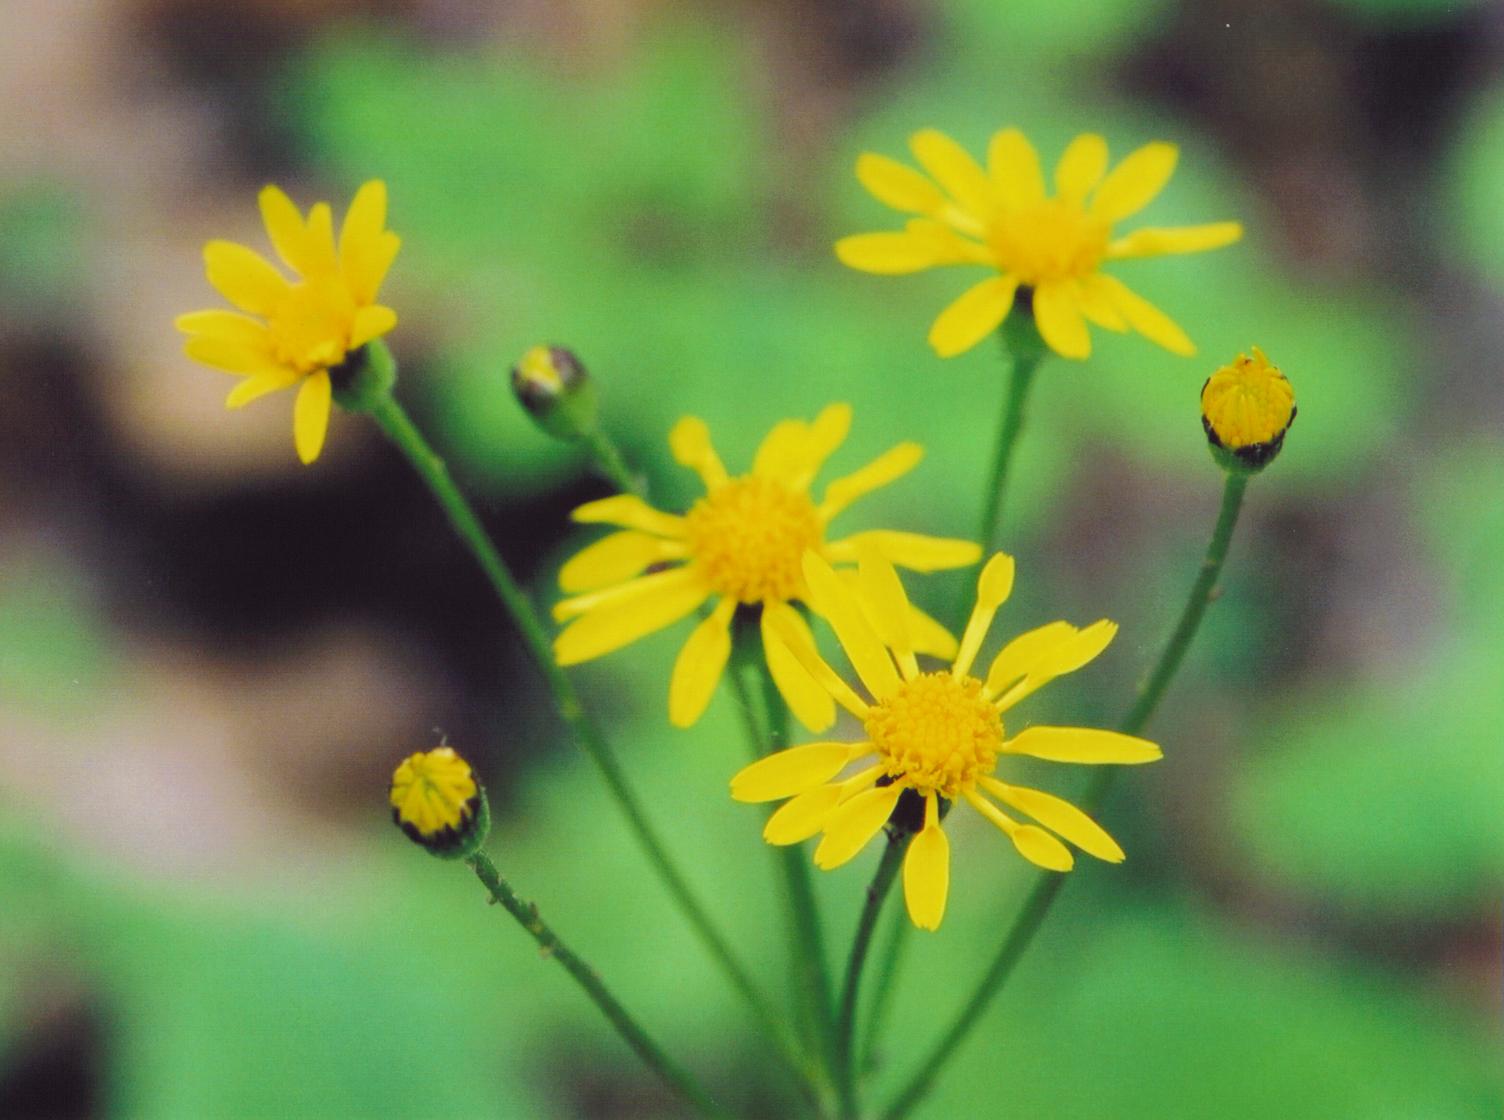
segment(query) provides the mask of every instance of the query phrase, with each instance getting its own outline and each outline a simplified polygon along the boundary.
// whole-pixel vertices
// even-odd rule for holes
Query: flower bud
[[[459,859],[472,855],[485,843],[490,827],[489,809],[484,789],[475,781],[470,765],[450,747],[442,746],[429,751],[416,753],[403,760],[393,774],[389,796],[394,821],[413,841],[440,858]]]
[[[586,369],[575,354],[566,348],[553,346],[535,346],[524,354],[512,370],[512,385],[515,396],[536,423],[549,435],[566,440],[579,440],[595,430],[597,411],[595,393]]]
[[[1249,474],[1262,470],[1280,452],[1286,433],[1296,416],[1293,388],[1278,367],[1271,365],[1259,347],[1252,347],[1253,357],[1241,355],[1232,363],[1217,370],[1204,384],[1201,394],[1202,421],[1215,461],[1226,470]]]

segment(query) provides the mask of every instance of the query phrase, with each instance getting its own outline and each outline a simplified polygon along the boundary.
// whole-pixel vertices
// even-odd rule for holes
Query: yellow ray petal
[[[944,220],[921,218],[910,219],[905,226],[906,235],[932,247],[936,265],[970,263],[997,266],[994,254],[990,249],[972,238],[985,237],[986,228],[980,221],[970,218],[954,207],[945,212]],[[971,236],[964,236],[958,232],[958,228]]]
[[[246,377],[233,388],[227,397],[225,404],[226,409],[232,410],[241,408],[262,396],[288,388],[297,381],[297,374],[279,372],[275,374]]]
[[[233,242],[214,240],[206,244],[204,252],[207,279],[229,302],[244,311],[269,318],[290,292],[290,285],[271,263],[253,250]]]
[[[944,208],[947,203],[942,193],[928,178],[904,164],[885,156],[864,152],[857,160],[856,175],[859,181],[877,200],[896,210],[915,213],[933,213]]]
[[[809,602],[812,608],[829,622],[853,667],[871,694],[880,700],[892,695],[900,685],[899,675],[883,643],[869,622],[858,600],[826,561],[813,552],[806,552],[803,561],[803,571],[809,587]]]
[[[776,686],[796,718],[810,731],[818,733],[828,728],[835,721],[835,707],[831,695],[813,678],[778,635],[772,624],[773,618],[781,613],[785,614],[785,626],[802,632],[803,638],[812,649],[814,641],[803,618],[795,608],[783,603],[769,603],[764,605],[759,621],[766,663]]]
[[[1008,785],[993,778],[985,777],[980,780],[985,789],[1005,803],[1023,812],[1089,854],[1108,862],[1122,862],[1126,855],[1113,838],[1084,812],[1069,802],[1041,791]]]
[[[970,288],[943,310],[930,327],[928,342],[940,357],[953,357],[973,347],[1001,324],[1010,311],[1018,285],[1018,280],[1010,275],[986,279]]]
[[[294,408],[294,432],[297,454],[304,465],[312,464],[318,457],[325,441],[331,410],[332,386],[327,371],[320,370],[305,378],[296,398]]]
[[[274,376],[281,373],[296,377],[295,371],[289,370],[268,353],[261,344],[249,345],[216,337],[194,336],[185,341],[184,353],[194,360],[224,371],[247,376]]]
[[[776,608],[769,621],[769,628],[806,671],[829,695],[859,719],[865,720],[870,711],[869,707],[824,660],[817,651],[812,634],[793,608],[787,608],[787,612]]]
[[[865,790],[839,805],[824,821],[823,828],[825,834],[814,855],[816,865],[825,870],[833,870],[854,858],[884,826],[904,788],[894,784]]]
[[[635,590],[574,619],[556,638],[554,644],[555,658],[561,666],[573,665],[602,656],[672,624],[695,610],[710,594],[693,570],[681,568],[647,577],[624,586]]]
[[[1220,248],[1238,241],[1243,235],[1242,224],[1234,220],[1193,226],[1141,229],[1110,242],[1105,254],[1106,259],[1119,259],[1199,252]]]
[[[959,650],[951,670],[954,677],[959,679],[967,675],[984,640],[997,611],[1010,595],[1014,581],[1015,565],[1013,558],[1007,554],[998,552],[988,561],[979,576],[977,597],[959,646]]]
[[[263,221],[269,237],[279,257],[288,267],[301,274],[309,272],[311,260],[308,248],[306,227],[301,212],[284,191],[274,185],[266,185],[259,194],[258,201]]]
[[[369,180],[357,190],[341,226],[339,242],[339,255],[342,269],[348,277],[351,266],[374,250],[384,230],[388,202],[386,184],[380,180]]]
[[[916,237],[906,232],[877,232],[844,236],[836,242],[835,253],[842,263],[857,270],[880,275],[902,275],[922,271],[947,262],[932,239]]]
[[[1044,181],[1037,152],[1021,131],[1014,127],[996,132],[989,143],[988,161],[991,178],[1006,205],[1011,208],[1026,208],[1042,202],[1045,197]]]
[[[1033,293],[1033,310],[1036,324],[1040,334],[1053,351],[1064,357],[1083,360],[1090,355],[1091,343],[1086,324],[1069,282],[1044,282]]]
[[[1103,619],[1079,630],[1071,626],[1070,633],[1055,644],[1038,646],[1031,650],[1034,660],[1025,677],[997,697],[996,703],[1001,711],[1005,711],[1057,677],[1077,670],[1097,657],[1113,641],[1118,629],[1116,623]]]
[[[1171,352],[1184,356],[1194,355],[1196,348],[1183,330],[1159,309],[1132,291],[1115,277],[1099,274],[1104,291],[1113,302],[1133,329]]]
[[[905,442],[894,447],[855,472],[833,481],[826,487],[819,510],[820,517],[827,523],[854,502],[869,493],[890,484],[914,468],[923,457],[923,449],[917,443]]]
[[[895,566],[918,572],[931,572],[951,569],[973,564],[980,558],[981,548],[975,542],[900,531],[872,530],[857,533],[827,545],[825,555],[834,562],[855,562],[863,548],[871,547]]]
[[[349,348],[353,350],[392,330],[397,325],[397,315],[391,308],[380,305],[371,305],[357,309],[352,320]]]
[[[769,843],[782,846],[801,842],[819,832],[827,818],[839,804],[843,794],[841,785],[826,785],[814,788],[793,798],[770,816],[763,830],[763,837]]]
[[[1108,730],[1067,727],[1032,726],[1001,746],[1004,753],[1019,754],[1058,762],[1084,764],[1141,764],[1156,761],[1163,756],[1158,745],[1148,740]]]
[[[394,232],[382,232],[372,243],[359,242],[351,246],[348,256],[341,259],[341,271],[358,307],[372,303],[400,248],[401,240]]]
[[[1159,194],[1173,174],[1178,157],[1178,148],[1171,143],[1153,142],[1134,151],[1109,172],[1092,198],[1090,210],[1094,216],[1110,224],[1138,212]]]
[[[1070,852],[1058,839],[1036,826],[1020,824],[1010,818],[989,801],[972,790],[963,793],[969,804],[1006,834],[1019,853],[1032,863],[1049,870],[1070,871],[1074,864],[1074,858]]]
[[[691,727],[704,712],[723,673],[731,651],[730,623],[737,605],[734,599],[723,598],[707,618],[697,625],[677,656],[671,677],[669,695],[669,717],[672,725],[683,728]]]
[[[1083,316],[1090,322],[1113,331],[1122,332],[1128,330],[1128,324],[1119,311],[1111,295],[1108,285],[1103,284],[1101,274],[1095,273],[1075,279],[1072,286],[1075,301]]]
[[[685,416],[676,423],[669,436],[669,445],[677,463],[696,471],[708,491],[727,482],[727,472],[713,445],[707,424],[699,417]]]
[[[857,587],[868,616],[883,643],[891,649],[905,679],[911,679],[918,675],[912,640],[909,633],[910,603],[893,566],[870,546],[862,550],[857,575]]]
[[[807,430],[796,462],[791,463],[785,477],[785,483],[795,490],[805,490],[828,457],[843,444],[850,430],[852,411],[850,404],[839,402],[828,405],[818,414]]]
[[[953,634],[932,617],[911,604],[910,609],[909,628],[915,652],[948,662],[954,659],[959,648],[957,640]]]
[[[1056,621],[1020,634],[1006,644],[993,660],[986,679],[984,693],[989,696],[997,696],[1019,683],[1034,669],[1043,656],[1067,641],[1080,631],[1065,621]]]
[[[756,803],[794,797],[829,781],[854,758],[871,752],[871,745],[866,743],[819,742],[790,748],[758,760],[736,774],[731,781],[731,796],[738,801]]]
[[[671,575],[693,575],[693,569],[686,567],[677,567],[568,597],[554,604],[551,612],[555,621],[563,622],[587,614],[604,607],[614,608],[641,595],[651,593],[663,585]],[[706,595],[710,593],[707,586]]]
[[[259,352],[266,353],[270,338],[267,328],[258,320],[233,312],[221,310],[205,310],[179,315],[173,322],[178,330],[194,336],[244,347]]]
[[[1096,134],[1087,133],[1076,136],[1067,147],[1055,169],[1054,178],[1056,190],[1061,200],[1073,205],[1080,205],[1091,190],[1098,184],[1106,170],[1108,162],[1108,147],[1104,138]]]
[[[986,218],[997,206],[997,193],[987,176],[969,153],[952,138],[934,129],[925,129],[910,137],[910,148],[923,169],[966,211],[975,217]]]
[[[939,825],[934,793],[926,796],[926,825],[912,840],[904,859],[903,880],[906,906],[912,922],[921,929],[936,930],[941,923],[947,903],[949,874],[949,846],[947,837]]]
[[[584,504],[573,511],[570,517],[577,522],[589,524],[602,523],[635,529],[669,538],[682,539],[685,534],[685,523],[682,517],[658,511],[634,495],[620,494]]]
[[[318,202],[310,209],[307,220],[306,233],[306,249],[308,264],[304,276],[333,276],[337,267],[337,260],[334,237],[332,211],[328,203]]]
[[[563,565],[558,576],[559,587],[566,592],[575,593],[587,592],[617,584],[637,576],[652,563],[684,555],[684,546],[634,530],[624,530],[607,536],[583,549]]]

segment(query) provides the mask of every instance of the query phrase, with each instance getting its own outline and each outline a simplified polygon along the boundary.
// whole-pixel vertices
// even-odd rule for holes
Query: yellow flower
[[[353,351],[391,330],[397,322],[393,309],[375,303],[378,290],[401,244],[398,236],[386,230],[386,185],[374,179],[360,187],[344,220],[336,248],[330,205],[320,201],[305,218],[282,190],[270,184],[259,193],[260,210],[273,247],[296,279],[290,281],[262,255],[247,246],[221,240],[207,242],[204,253],[208,281],[243,314],[217,309],[180,315],[175,325],[190,336],[184,347],[188,357],[242,377],[225,402],[228,408],[238,408],[267,393],[300,385],[294,408],[295,445],[302,463],[313,463],[322,448],[330,414],[332,390],[330,374]]]
[[[1214,451],[1231,453],[1240,469],[1253,472],[1268,464],[1281,449],[1285,436],[1297,413],[1292,386],[1281,371],[1270,363],[1259,347],[1253,347],[1253,358],[1240,354],[1236,361],[1217,370],[1204,384],[1201,394],[1202,424]]]
[[[670,722],[687,728],[702,715],[727,663],[731,646],[730,624],[738,608],[759,608],[764,650],[772,677],[794,714],[813,731],[828,727],[835,717],[833,701],[770,634],[774,622],[807,635],[807,625],[790,603],[807,598],[801,558],[811,549],[833,564],[851,564],[864,544],[875,547],[892,562],[925,573],[975,563],[981,550],[972,542],[893,531],[868,531],[831,542],[825,539],[830,522],[857,499],[900,478],[919,462],[923,450],[915,443],[902,442],[856,472],[828,483],[817,503],[809,486],[826,458],[844,442],[852,417],[848,404],[827,406],[813,422],[782,420],[762,441],[749,474],[731,478],[713,447],[704,421],[687,416],[674,427],[669,442],[677,462],[698,472],[707,492],[683,517],[656,510],[637,497],[624,494],[591,502],[573,511],[576,522],[616,524],[622,529],[587,547],[565,564],[558,577],[562,590],[575,594],[554,606],[555,620],[570,622],[555,640],[558,663],[568,666],[602,656],[680,620],[714,597],[715,606],[693,631],[676,659],[669,690]],[[918,648],[944,657],[956,640],[935,621],[914,608],[909,618]]]
[[[459,858],[474,851],[483,843],[489,827],[489,812],[483,789],[476,782],[469,764],[450,747],[442,746],[429,751],[416,753],[403,760],[395,770],[388,793],[394,822],[414,841],[436,855],[447,858]]]
[[[820,868],[833,869],[852,859],[884,826],[907,797],[917,831],[904,858],[903,881],[909,917],[919,928],[937,929],[944,915],[949,883],[949,844],[940,824],[942,804],[962,800],[1003,831],[1026,859],[1046,869],[1069,871],[1075,860],[1056,834],[1097,858],[1118,863],[1124,852],[1103,829],[1072,804],[1044,792],[1003,782],[993,774],[1000,756],[1027,756],[1069,763],[1145,763],[1162,757],[1158,745],[1112,731],[1067,727],[1030,726],[1008,738],[1002,714],[1053,679],[1082,667],[1102,652],[1117,631],[1106,619],[1081,629],[1057,621],[1015,637],[995,656],[984,679],[970,673],[995,613],[1011,592],[1015,565],[1008,555],[996,553],[981,572],[976,603],[949,671],[920,672],[905,593],[891,565],[871,551],[863,551],[855,587],[839,578],[813,553],[804,563],[813,609],[829,621],[872,701],[863,700],[819,655],[807,634],[781,626],[774,637],[865,727],[865,738],[858,743],[820,742],[786,749],[746,767],[731,780],[731,796],[746,803],[791,799],[769,818],[763,835],[771,844],[788,845],[824,832],[813,858]],[[1033,819],[1038,825],[1019,822],[1002,811],[995,800]],[[847,777],[842,772],[859,759],[870,760]]]
[[[1087,322],[1115,331],[1132,329],[1176,354],[1191,355],[1195,347],[1178,325],[1114,277],[1099,271],[1105,261],[1216,249],[1240,239],[1243,227],[1232,220],[1190,227],[1146,228],[1114,238],[1113,225],[1137,212],[1156,197],[1172,175],[1179,152],[1175,145],[1156,141],[1134,151],[1109,172],[1107,142],[1095,133],[1076,136],[1054,170],[1054,196],[1048,194],[1037,152],[1019,130],[1009,128],[992,136],[985,172],[958,143],[936,130],[922,130],[911,137],[910,148],[926,175],[885,156],[864,152],[855,166],[859,180],[881,203],[913,215],[904,231],[853,235],[837,241],[836,254],[849,267],[880,274],[906,274],[944,265],[981,265],[1001,273],[970,288],[940,314],[929,332],[929,342],[942,358],[964,353],[1003,322],[1016,298],[1027,299],[1041,336],[1054,351],[1068,358],[1085,358],[1091,353]]]

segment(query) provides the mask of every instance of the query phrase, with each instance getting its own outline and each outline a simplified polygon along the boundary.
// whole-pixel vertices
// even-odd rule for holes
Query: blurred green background
[[[1033,951],[920,1115],[1456,1120],[1500,1116],[1501,885],[1504,881],[1504,388],[1504,25],[1497,5],[1407,0],[1053,0],[776,0],[675,4],[628,0],[9,0],[0,7],[0,1068],[0,1117],[654,1117],[680,1114],[582,998],[457,868],[429,860],[389,826],[382,797],[394,761],[446,734],[478,763],[498,811],[492,854],[673,1050],[745,1110],[784,1116],[760,1043],[643,864],[592,771],[561,733],[488,590],[404,466],[363,424],[340,416],[316,469],[297,466],[285,395],[224,414],[226,380],[181,358],[171,316],[213,303],[198,258],[207,237],[262,243],[253,198],[264,181],[341,206],[364,178],[386,178],[404,248],[389,283],[404,396],[478,500],[504,552],[546,601],[558,563],[580,542],[564,514],[604,488],[579,458],[530,429],[507,395],[507,365],[539,340],[573,345],[600,379],[607,426],[667,495],[693,497],[663,441],[679,414],[703,415],[734,470],[773,421],[848,399],[857,415],[837,472],[903,438],[926,444],[926,463],[841,522],[968,535],[1003,385],[991,346],[942,364],[923,342],[928,322],[965,281],[956,271],[889,280],[843,271],[829,249],[835,236],[893,224],[850,173],[859,150],[900,154],[909,131],[933,124],[978,150],[995,127],[1021,125],[1051,162],[1074,132],[1102,131],[1118,155],[1154,137],[1182,144],[1181,169],[1144,224],[1243,219],[1246,241],[1216,254],[1123,264],[1118,273],[1185,325],[1202,349],[1191,361],[1100,331],[1090,364],[1052,363],[1038,386],[1008,521],[1021,584],[1002,629],[1112,616],[1122,637],[1090,672],[1040,698],[1029,718],[1111,723],[1161,643],[1199,558],[1219,490],[1197,421],[1197,390],[1214,367],[1257,342],[1293,379],[1301,411],[1279,462],[1253,485],[1220,599],[1152,730],[1167,758],[1122,782],[1104,817],[1131,854],[1121,869],[1083,863]],[[666,725],[666,679],[683,627],[578,671],[579,680],[698,885],[772,989],[786,985],[760,815],[724,796],[743,749],[725,696],[691,734]],[[941,934],[914,938],[874,1080],[895,1087],[966,991],[1004,929],[1029,872],[983,823],[955,821],[953,901]],[[842,951],[875,851],[816,884]],[[937,611],[955,601],[960,576],[910,584]],[[1079,777],[1057,768],[1041,781],[1065,795]]]

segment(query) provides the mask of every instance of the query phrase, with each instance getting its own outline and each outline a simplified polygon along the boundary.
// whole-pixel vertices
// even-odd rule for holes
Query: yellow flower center
[[[278,360],[304,374],[338,365],[345,357],[356,307],[346,285],[337,277],[315,277],[293,285],[287,298],[275,309],[268,324],[273,348]]]
[[[972,676],[956,679],[947,672],[926,673],[903,683],[894,694],[872,707],[864,726],[888,774],[923,793],[934,792],[950,799],[993,770],[1003,739],[1003,724],[997,709],[981,695],[982,682]]]
[[[1256,444],[1269,443],[1282,435],[1293,419],[1294,407],[1293,387],[1278,368],[1270,364],[1261,350],[1255,347],[1251,358],[1242,355],[1233,363],[1218,370],[1203,387],[1201,399],[1204,424],[1223,446],[1235,451]]]
[[[1033,286],[1046,281],[1082,277],[1095,272],[1106,250],[1109,234],[1108,224],[1091,216],[1079,206],[1051,198],[1024,209],[1005,209],[995,216],[987,231],[987,240],[1002,271],[1016,275],[1022,285]]]
[[[687,515],[689,549],[710,585],[721,594],[747,604],[788,600],[797,596],[803,582],[801,563],[804,552],[823,544],[823,525],[809,497],[767,477],[748,476],[728,481],[697,502]]]
[[[448,829],[456,829],[473,814],[477,788],[469,764],[451,748],[441,747],[430,751],[411,755],[400,764],[393,775],[390,791],[390,801],[399,823],[410,827],[426,838]]]

